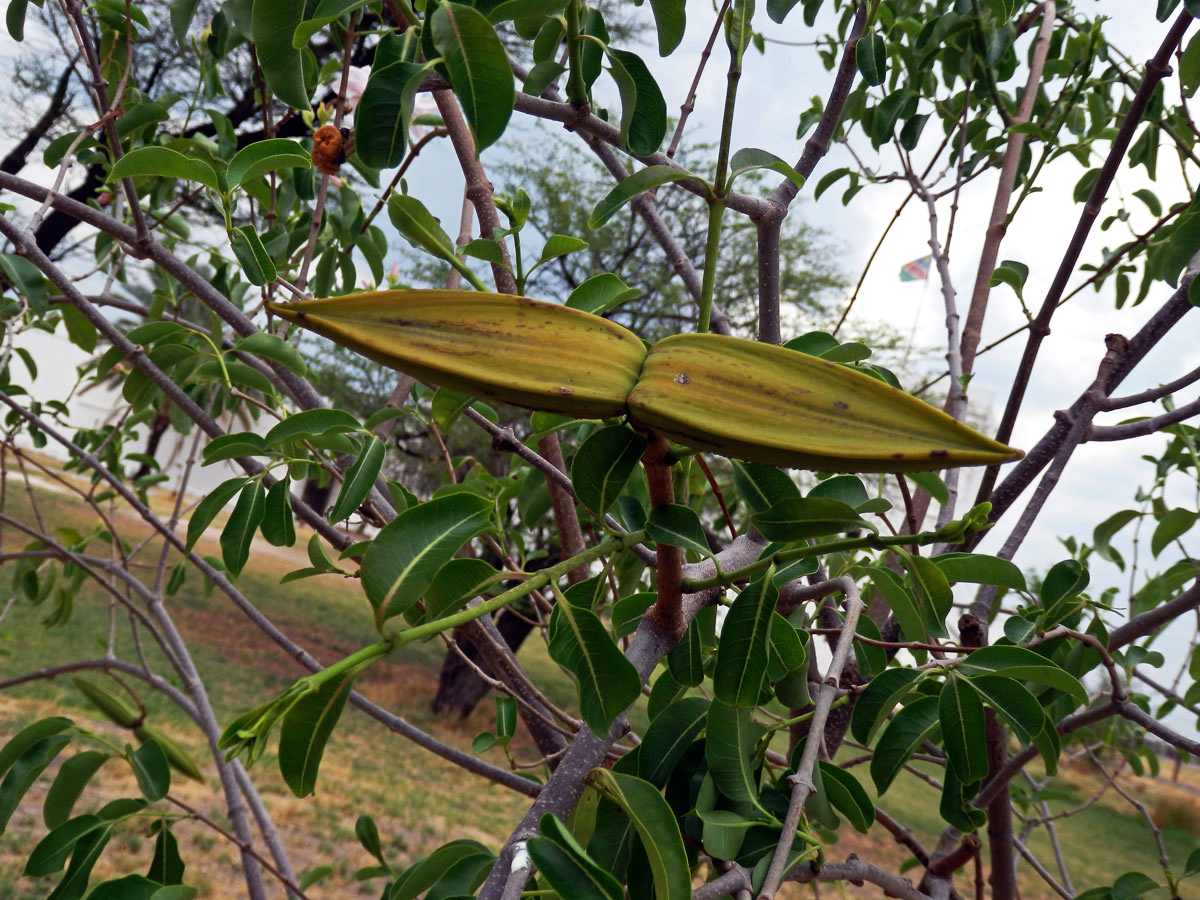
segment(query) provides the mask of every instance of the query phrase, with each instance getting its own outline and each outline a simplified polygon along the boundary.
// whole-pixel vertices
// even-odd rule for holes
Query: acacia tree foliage
[[[89,579],[114,598],[106,654],[0,681],[2,687],[69,673],[121,736],[101,736],[64,717],[39,719],[0,748],[0,828],[26,792],[61,757],[43,808],[47,831],[25,866],[29,876],[64,872],[54,898],[79,897],[113,833],[144,828],[146,808],[166,810],[173,776],[216,773],[250,897],[304,892],[317,873],[297,874],[247,767],[278,734],[280,772],[299,797],[313,792],[324,747],[347,702],[392,733],[533,801],[501,847],[453,841],[423,860],[387,860],[368,809],[356,829],[388,896],[515,898],[527,890],[596,898],[774,896],[783,880],[870,883],[907,900],[957,897],[971,879],[954,877],[987,847],[985,892],[1009,900],[1026,864],[1059,895],[1127,899],[1178,886],[1200,868],[1200,852],[1100,885],[1065,859],[1038,861],[1020,839],[1055,822],[1047,813],[1013,824],[1029,797],[1018,775],[1041,787],[1066,752],[1100,753],[1104,766],[1148,761],[1147,733],[1188,754],[1200,744],[1163,720],[1173,706],[1197,712],[1197,666],[1157,653],[1154,641],[1200,605],[1188,537],[1196,521],[1196,402],[1171,400],[1200,380],[1200,369],[1149,385],[1136,368],[1189,313],[1200,209],[1194,197],[1108,199],[1118,166],[1140,166],[1150,186],[1168,158],[1194,183],[1196,128],[1186,106],[1200,79],[1193,0],[1158,0],[1161,45],[1146,65],[1129,62],[1085,5],[1009,0],[734,2],[690,14],[714,46],[695,60],[697,78],[727,79],[716,164],[691,172],[677,162],[665,97],[691,108],[689,85],[657,84],[644,57],[677,52],[687,13],[681,0],[652,1],[658,47],[625,49],[583,0],[408,4],[407,0],[232,0],[216,5],[64,0],[41,11],[76,55],[44,120],[62,130],[15,147],[2,166],[5,457],[35,467],[15,438],[55,443],[94,484],[95,531],[69,533],[0,512],[14,602],[53,600],[60,620]],[[530,248],[528,194],[492,195],[485,167],[514,113],[569,125],[615,180],[588,218],[595,227],[628,202],[675,268],[702,330],[729,328],[719,269],[726,223],[743,216],[756,230],[756,338],[889,379],[860,346],[822,333],[783,333],[780,225],[801,190],[824,203],[861,202],[875,181],[902,181],[929,213],[931,257],[947,312],[948,412],[962,418],[991,304],[1014,303],[1025,288],[1026,266],[1000,259],[1006,230],[1020,223],[1023,199],[1048,179],[1077,178],[1078,219],[1060,249],[1058,274],[1030,316],[997,437],[1013,435],[1050,321],[1073,283],[1110,288],[1118,306],[1152,303],[1153,313],[1135,333],[1096,338],[1094,382],[1052,419],[1020,463],[987,472],[975,506],[959,496],[956,470],[893,477],[790,472],[696,453],[638,458],[647,440],[621,424],[538,413],[502,428],[472,399],[399,379],[388,406],[363,419],[324,403],[286,332],[263,316],[260,299],[352,292],[366,271],[382,283],[389,243],[397,233],[477,287],[522,293],[536,264],[585,249],[588,234],[560,234]],[[495,743],[526,727],[545,757],[534,781],[475,752],[450,747],[354,691],[355,676],[408,642],[453,631],[474,644],[501,687]],[[325,668],[238,589],[256,533],[278,546],[295,543],[294,517],[315,530],[308,567],[287,577],[358,578],[380,640]],[[240,716],[219,722],[172,610],[172,596],[187,578],[201,578],[309,672],[275,699],[247,684]],[[1022,543],[1080,444],[1162,434],[1146,485],[1102,523],[1081,522],[1069,556],[1028,584],[1019,567]],[[739,76],[767,18],[808,34],[835,80],[823,101],[795,112],[810,137],[795,163],[736,143]],[[470,421],[513,459],[502,477],[473,465],[453,481],[433,458],[431,493],[382,477],[387,429],[413,415]],[[69,409],[30,390],[22,331],[59,328],[94,357],[86,379],[119,379],[127,414],[105,429],[73,429]],[[424,146],[406,137],[416,95],[434,96],[480,230],[457,249],[400,179]],[[203,464],[232,459],[245,472],[164,519],[145,502],[161,471],[130,478],[138,427],[160,414],[191,439]],[[496,634],[495,614],[514,607],[538,623],[552,657],[577,684],[579,717],[552,705]],[[962,317],[945,250],[961,186],[970,179],[994,185],[994,210]],[[310,167],[308,130],[324,115],[343,125],[352,64],[370,62],[371,76],[357,110],[357,149],[337,183]],[[151,870],[92,886],[91,897],[188,897],[170,817],[160,816]],[[914,753],[930,763],[944,831],[935,848],[920,845],[887,790]],[[203,763],[189,757],[124,696],[158,691],[186,712],[213,752]],[[699,196],[708,209],[704,259],[696,266],[658,211],[670,190]],[[913,853],[909,878],[860,856],[837,857],[836,835],[848,829],[887,832]],[[1089,561],[1126,564],[1113,539],[1136,526],[1164,568],[1131,561],[1128,587],[1090,592]],[[142,796],[88,810],[76,801],[105,762],[131,766]],[[622,281],[604,273],[572,290],[568,304],[609,315],[630,297]],[[538,571],[530,533],[537,505],[558,531],[562,560]],[[1097,260],[1082,256],[1089,232],[1137,223],[1147,210],[1155,219]],[[328,514],[305,503],[293,488],[320,470],[340,484]],[[154,530],[135,545],[105,513],[107,501],[126,505]],[[6,23],[14,40],[36,31],[35,2],[9,0]],[[219,561],[197,554],[196,539],[226,506]],[[836,170],[822,163],[832,140],[848,141],[856,166]],[[227,411],[259,416],[260,430],[227,433],[217,421]],[[158,656],[117,654],[116,630],[130,630]],[[49,186],[21,177],[36,150],[55,175]],[[756,166],[779,180],[768,194],[738,177]],[[972,552],[989,527],[1006,536],[996,553]],[[373,527],[357,545],[335,526],[350,519]],[[153,71],[195,71],[187,90]],[[835,752],[851,738],[866,750],[854,762]],[[627,715],[636,706],[647,725],[634,739]],[[87,167],[82,185],[67,184],[71,164]],[[1139,417],[1119,425],[1096,422],[1128,410]],[[103,276],[103,289],[84,293],[80,279]],[[78,253],[61,244],[82,223]],[[257,78],[232,79],[253,58]],[[118,326],[105,307],[136,317]],[[731,604],[718,633],[716,605]]]

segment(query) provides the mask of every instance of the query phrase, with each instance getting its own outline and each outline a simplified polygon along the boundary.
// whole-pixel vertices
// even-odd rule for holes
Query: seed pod
[[[278,315],[397,370],[461,392],[529,408],[585,418],[628,416],[634,424],[696,448],[735,458],[777,466],[851,472],[905,472],[968,465],[993,465],[1019,458],[1020,452],[987,438],[922,401],[866,375],[793,350],[747,340],[707,334],[675,335],[657,343],[648,353],[635,334],[598,316],[522,297],[466,291],[389,291],[269,306]]]
[[[689,334],[669,336],[650,349],[640,379],[627,400],[632,420],[682,443],[735,458],[777,466],[848,472],[895,472],[929,470],[961,465],[996,464],[1021,457],[1020,452],[987,438],[926,403],[866,375],[787,348],[712,334]]]
[[[529,408],[588,418],[616,417],[625,414],[625,399],[635,384],[646,350],[635,334],[608,320],[562,306],[521,297],[468,291],[386,291],[270,306],[271,312],[385,365],[434,384],[472,395]]]
[[[134,735],[143,743],[150,739],[156,742],[162,750],[169,764],[182,774],[199,782],[203,782],[204,778],[198,766],[179,744],[152,726],[142,725],[134,730]]]
[[[124,701],[95,684],[82,678],[72,677],[72,682],[83,695],[108,719],[119,726],[127,729],[135,727],[142,719],[141,714],[127,705]]]

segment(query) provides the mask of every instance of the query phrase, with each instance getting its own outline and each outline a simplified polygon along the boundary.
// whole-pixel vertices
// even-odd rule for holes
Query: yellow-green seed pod
[[[963,465],[997,464],[1019,458],[1023,454],[980,434],[928,404],[871,377],[797,351],[763,343],[710,334],[688,334],[669,337],[652,346],[637,384],[627,400],[633,421],[687,445],[744,460],[778,466],[849,472],[896,472],[930,470]]]
[[[376,292],[285,304],[268,305],[276,315],[403,373],[464,393],[528,408],[587,418],[615,417],[625,414],[625,399],[635,383],[646,353],[642,340],[628,330],[601,317],[562,306],[517,296],[468,291],[425,290]]]
[[[108,719],[119,726],[125,728],[132,728],[140,722],[142,717],[140,713],[127,705],[124,701],[95,684],[80,677],[72,677],[72,682],[81,693]]]
[[[197,781],[201,782],[205,780],[198,766],[186,751],[176,742],[154,727],[147,725],[142,725],[134,730],[134,735],[143,743],[151,739],[162,749],[169,764],[182,774]]]

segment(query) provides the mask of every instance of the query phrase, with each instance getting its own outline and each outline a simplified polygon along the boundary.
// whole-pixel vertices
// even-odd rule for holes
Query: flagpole
[[[927,299],[931,279],[927,273],[923,280],[922,293],[914,318],[903,361],[903,365],[907,365],[913,348],[913,344],[919,324],[920,317]]]

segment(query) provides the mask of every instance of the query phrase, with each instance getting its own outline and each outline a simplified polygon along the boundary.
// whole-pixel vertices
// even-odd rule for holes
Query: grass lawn
[[[316,796],[297,801],[283,784],[270,752],[251,770],[299,870],[330,864],[335,873],[307,892],[314,900],[379,896],[379,882],[356,883],[354,872],[373,863],[354,837],[354,821],[361,811],[375,816],[388,858],[399,869],[451,838],[472,838],[496,848],[528,805],[527,800],[411,746],[349,706],[327,749]],[[168,606],[188,642],[220,721],[264,701],[304,671],[258,632],[222,594],[205,595],[200,577],[193,573]],[[306,565],[303,534],[294,550],[255,553],[238,586],[275,623],[323,662],[330,662],[374,640],[368,607],[356,583],[332,575],[279,585],[281,574]],[[66,624],[44,627],[52,598],[35,607],[19,596],[1,623],[0,678],[103,653],[109,613],[108,596],[89,582],[78,596]],[[1112,881],[1131,869],[1161,878],[1152,838],[1136,812],[1110,790],[1097,804],[1058,826],[1077,892]],[[491,704],[485,700],[465,722],[438,719],[429,712],[444,646],[438,641],[408,646],[366,672],[357,685],[367,696],[440,739],[469,751],[472,736],[493,726]],[[0,742],[35,718],[62,713],[122,746],[129,734],[102,720],[67,679],[34,681],[0,693]],[[0,842],[0,900],[34,900],[48,895],[59,876],[31,880],[18,874],[31,848],[45,833],[40,810],[50,780],[44,776],[22,803]],[[189,882],[206,898],[242,896],[236,848],[210,828],[189,819],[176,825]],[[1199,841],[1200,797],[1161,782],[1127,777],[1121,783],[1178,826],[1163,833],[1175,873]],[[935,790],[912,775],[902,775],[879,803],[931,849],[942,829]],[[154,846],[148,822],[121,830],[97,865],[94,879],[146,869]],[[898,867],[910,854],[882,831],[865,838],[845,827],[827,856],[838,860],[853,852],[886,868]],[[180,742],[198,761],[207,755],[198,731],[177,710],[137,684],[152,723]],[[220,788],[208,765],[205,784],[174,778],[171,794],[193,809],[226,825]],[[520,653],[524,663],[557,703],[573,706],[573,688],[555,672],[541,641],[530,639]],[[126,765],[112,762],[76,806],[77,811],[139,793]],[[64,494],[36,490],[39,512],[49,526],[70,525],[82,531],[81,504]],[[1100,783],[1094,772],[1066,768],[1055,783],[1077,800],[1051,802],[1055,811],[1086,800]],[[1023,864],[1022,897],[1035,900],[1056,896]],[[4,512],[23,521],[31,512],[29,500],[12,482]],[[1029,845],[1038,858],[1056,872],[1045,829],[1036,830]],[[147,532],[144,524],[120,514],[120,532],[131,542]],[[520,733],[512,748],[517,758],[535,759],[537,750]],[[117,652],[135,658],[124,620],[118,628]],[[3,546],[11,550],[27,543],[13,528],[3,529]],[[844,896],[878,897],[880,890],[844,885]],[[1200,785],[1200,772],[1185,767],[1182,780]],[[216,539],[205,538],[200,552],[217,555]],[[1200,891],[1185,881],[1183,897],[1200,900]],[[971,893],[969,872],[956,881],[964,895]],[[151,567],[157,558],[145,549],[136,560]],[[103,675],[87,673],[92,680],[120,693]],[[144,641],[147,658],[158,665],[157,648]],[[808,896],[812,889],[792,885],[788,896]],[[864,765],[854,771],[870,787]],[[499,749],[488,758],[504,765]],[[104,553],[98,540],[88,552]]]

